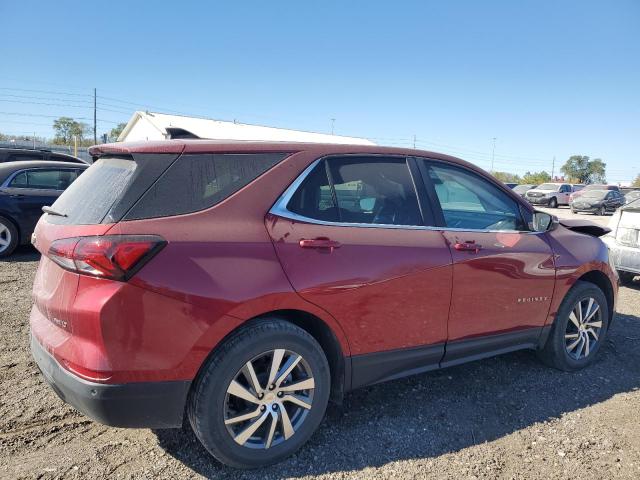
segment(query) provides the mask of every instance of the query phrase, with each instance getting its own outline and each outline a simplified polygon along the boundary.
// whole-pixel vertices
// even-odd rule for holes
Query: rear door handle
[[[327,249],[331,252],[336,248],[342,247],[340,243],[329,239],[330,238],[321,237],[320,238],[310,239],[301,239],[299,243],[300,247],[304,248]]]
[[[455,250],[460,251],[466,251],[470,252],[477,253],[481,250],[482,247],[478,244],[475,243],[475,241],[467,241],[465,242],[456,242],[454,245]]]

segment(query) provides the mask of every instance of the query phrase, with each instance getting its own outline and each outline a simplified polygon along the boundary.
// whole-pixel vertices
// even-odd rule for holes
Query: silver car
[[[602,238],[608,246],[610,251],[610,256],[620,277],[621,283],[627,283],[632,281],[635,276],[640,275],[640,198],[617,210],[611,219],[609,224],[610,232]]]

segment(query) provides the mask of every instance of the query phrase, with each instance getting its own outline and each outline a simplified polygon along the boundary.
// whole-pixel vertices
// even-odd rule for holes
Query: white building
[[[203,118],[148,112],[136,111],[133,115],[120,135],[117,141],[137,141],[160,140],[168,138],[191,138],[196,137],[205,139],[226,140],[271,141],[284,141],[364,145],[376,145],[372,142],[362,138],[341,136],[308,132],[230,122]]]

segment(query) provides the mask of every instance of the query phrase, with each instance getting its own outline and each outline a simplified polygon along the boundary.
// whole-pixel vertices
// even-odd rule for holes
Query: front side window
[[[422,219],[412,178],[406,160],[402,158],[362,157],[340,157],[320,161],[291,198],[287,206],[288,210],[308,218],[333,222],[361,224],[419,226],[424,224]]]
[[[487,180],[474,173],[461,168],[446,165],[434,164],[428,167],[429,177],[434,187],[444,218],[446,227],[475,230],[526,230],[518,203],[511,198],[502,190]]]

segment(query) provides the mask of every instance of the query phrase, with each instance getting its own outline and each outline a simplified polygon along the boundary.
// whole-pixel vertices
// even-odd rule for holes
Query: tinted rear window
[[[218,203],[248,184],[288,155],[281,153],[258,153],[254,154],[189,154],[180,156],[125,217],[125,220],[140,219],[184,214],[206,209]]]
[[[49,215],[47,220],[52,223],[81,225],[118,222],[140,197],[166,169],[175,159],[177,155],[144,154],[133,157],[105,157],[98,160],[80,176],[58,199],[53,205],[54,210],[67,215],[66,217]]]

